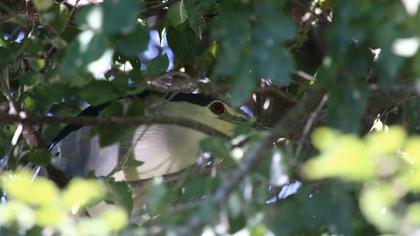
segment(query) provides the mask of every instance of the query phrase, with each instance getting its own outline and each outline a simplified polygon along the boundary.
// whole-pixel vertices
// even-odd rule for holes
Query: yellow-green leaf
[[[348,135],[344,135],[340,137],[335,137],[335,143],[317,157],[309,160],[303,166],[303,173],[306,178],[311,179],[318,179],[332,177],[341,177],[348,180],[362,180],[370,178],[375,175],[375,161],[367,154],[366,147],[363,142],[352,136]],[[331,138],[331,133],[327,135]],[[329,142],[333,142],[331,139]],[[323,147],[325,144],[321,144]]]
[[[20,170],[13,174],[4,174],[1,178],[1,184],[6,190],[11,197],[17,200],[23,201],[25,203],[36,205],[42,205],[53,204],[57,202],[59,192],[55,185],[50,181],[44,178],[39,177],[39,178],[32,179],[32,175],[29,171],[25,170]]]
[[[38,11],[43,11],[47,10],[51,7],[53,6],[54,2],[53,0],[34,0],[32,1],[35,7]]]
[[[420,136],[413,136],[415,137],[410,137],[407,141],[403,149],[404,154],[405,152],[404,158],[411,163],[415,163],[415,164],[420,166]]]
[[[362,212],[367,220],[383,231],[394,230],[398,225],[395,224],[397,219],[395,214],[392,208],[394,204],[398,201],[397,191],[388,184],[384,183],[373,183],[365,187],[360,195],[360,207]]]
[[[81,207],[85,207],[91,204],[97,203],[105,197],[106,190],[104,186],[98,181],[94,180],[85,180],[78,178],[73,179],[68,187],[63,193],[63,200],[64,204],[67,209],[73,209]]]
[[[387,154],[394,153],[400,148],[401,148],[406,137],[406,133],[404,129],[399,126],[394,126],[386,130],[375,132],[367,136],[366,140],[369,150],[372,154],[377,156]]]
[[[0,226],[12,226],[16,223],[20,229],[24,231],[33,227],[35,223],[36,219],[35,212],[32,208],[25,204],[19,201],[11,200],[5,205],[0,205]]]
[[[320,150],[322,150],[326,149],[332,145],[334,145],[334,143],[339,135],[340,134],[336,131],[332,129],[326,127],[322,127],[313,132],[312,137],[312,142],[314,146]]]
[[[47,205],[49,206],[44,206],[39,208],[36,214],[37,225],[41,226],[42,227],[58,227],[63,223],[66,218],[66,217],[64,209],[57,207],[59,206],[51,205]]]
[[[414,225],[420,225],[420,203],[413,203],[408,206],[407,215],[406,213],[407,221],[410,223]]]
[[[112,208],[110,209],[109,209],[100,216],[100,217],[105,223],[110,230],[119,230],[121,229],[128,224],[128,217],[127,212],[120,208]]]

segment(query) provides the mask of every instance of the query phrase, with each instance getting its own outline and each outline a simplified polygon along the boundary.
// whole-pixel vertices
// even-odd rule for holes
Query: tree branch
[[[162,3],[147,7],[145,10],[140,13],[140,18],[145,19],[152,16],[156,15],[163,11],[164,9],[177,2],[181,0],[168,0],[163,2]],[[71,0],[73,1],[64,1],[70,6],[78,8],[79,7],[90,4],[97,4],[102,2],[102,0],[88,1],[84,1],[80,2],[76,0]]]
[[[294,158],[292,160],[295,162],[297,161],[303,149],[304,143],[316,120],[323,107],[324,107],[328,99],[328,95],[324,95],[316,108],[310,115],[307,120],[303,130],[302,135],[298,143],[296,150],[294,154]],[[292,163],[296,166],[297,163]]]
[[[400,105],[406,102],[420,97],[420,92],[419,92],[415,81],[409,80],[411,81],[404,81],[390,88],[385,89],[381,88],[376,85],[371,85],[369,88],[370,95],[367,109],[365,117],[366,117],[366,125],[370,126],[376,118],[378,114],[382,113],[386,109]]]
[[[226,138],[228,138],[228,135],[205,124],[185,118],[178,117],[158,116],[129,117],[74,117],[40,116],[32,115],[34,116],[21,117],[17,115],[0,114],[0,120],[4,122],[20,122],[28,124],[57,124],[61,123],[78,126],[132,126],[150,124],[165,124],[178,125],[184,127],[193,129],[210,135],[214,135]]]
[[[160,4],[146,8],[143,12],[140,13],[140,18],[145,19],[147,18],[158,14],[166,8],[175,3],[181,0],[168,0]]]

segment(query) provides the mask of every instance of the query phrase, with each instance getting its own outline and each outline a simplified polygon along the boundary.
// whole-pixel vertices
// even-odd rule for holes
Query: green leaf
[[[70,13],[66,5],[64,4],[58,4],[53,6],[52,10],[54,13],[54,18],[52,22],[49,23],[58,31],[63,31],[64,27],[65,28],[69,18]]]
[[[119,206],[122,206],[129,214],[132,210],[133,206],[132,192],[129,186],[126,182],[120,181],[114,181],[112,178],[108,178],[104,180],[103,181],[107,190],[108,194],[104,201],[108,202],[113,203]]]
[[[25,40],[28,45],[27,48],[28,46],[27,52],[32,54],[35,55],[39,56],[39,58],[33,58],[30,60],[34,60],[41,59],[44,52],[44,48],[43,41],[35,39],[33,40],[29,40],[27,39]]]
[[[99,135],[99,143],[102,147],[111,145],[115,143],[119,142],[126,133],[132,129],[130,127],[112,126],[108,126],[105,128],[96,128],[96,131]],[[101,113],[102,116],[123,116],[123,105],[118,101],[114,101],[105,108]]]
[[[102,4],[97,5],[95,4],[90,4],[80,9],[77,13],[75,17],[75,19],[76,23],[82,27],[82,28],[92,30],[98,32],[102,31],[104,18],[105,18],[104,10],[102,6]]]
[[[103,4],[104,14],[104,21],[103,26],[104,32],[109,34],[118,33],[126,34],[132,32],[135,28],[140,11],[142,8],[141,1],[125,0],[105,0]]]
[[[140,166],[144,164],[144,162],[140,161],[139,161],[135,159],[130,158],[122,167],[121,165],[121,169],[130,168],[135,168]]]
[[[44,166],[50,163],[51,159],[51,155],[48,150],[44,149],[36,149],[26,154],[23,158],[29,162],[37,165],[41,165]]]
[[[241,52],[248,42],[250,26],[248,22],[244,20],[245,15],[234,12],[229,11],[219,16],[215,21],[213,25],[212,32],[219,45],[220,49],[217,50],[217,58],[215,70],[215,75],[226,75],[231,76],[236,73],[238,66],[240,68]]]
[[[342,75],[340,78],[340,83],[333,82],[334,84],[329,87],[330,93],[327,105],[327,121],[330,126],[341,130],[345,132],[349,132],[356,133],[360,131],[362,118],[364,114],[368,96],[367,86],[355,78],[348,75]]]
[[[387,183],[372,183],[365,187],[359,196],[360,206],[362,212],[369,222],[370,222],[383,231],[393,231],[400,226],[397,223],[397,216],[393,209],[395,204],[398,200],[398,196],[394,187]]]
[[[0,65],[5,65],[3,64],[11,63],[15,57],[15,53],[18,51],[18,47],[14,44],[10,44],[8,48],[2,47],[0,47]]]
[[[38,11],[43,11],[47,10],[51,7],[53,6],[54,2],[53,0],[34,0],[32,1],[35,7]]]
[[[303,164],[302,171],[306,178],[311,179],[317,179],[333,177],[341,177],[346,180],[355,181],[365,181],[375,176],[376,170],[376,163],[374,158],[370,154],[366,144],[353,135],[345,134],[330,134],[324,129],[312,137],[315,138],[326,138],[326,141],[322,140],[316,140],[317,146],[322,147],[320,155],[316,158],[310,159]],[[334,140],[331,139],[335,136]]]
[[[116,90],[110,82],[101,80],[95,80],[90,83],[81,89],[80,94],[80,96],[90,103],[90,104],[94,106],[103,104],[104,103],[119,98],[120,96],[119,92],[117,91]]]
[[[56,203],[59,197],[59,191],[54,183],[44,178],[37,178],[33,179],[33,174],[26,170],[20,170],[12,174],[2,174],[1,179],[1,184],[2,188],[6,190],[9,196],[16,200],[22,201],[22,202],[36,206],[47,206]]]
[[[101,220],[106,224],[109,229],[114,231],[114,232],[122,229],[126,226],[128,225],[129,221],[128,216],[128,212],[120,208],[112,208],[100,215]]]
[[[130,99],[130,104],[125,114],[127,116],[140,116],[144,115],[144,104],[142,100],[136,97]]]
[[[35,109],[35,103],[34,99],[28,96],[29,97],[25,97],[23,101],[23,106],[25,110],[25,111],[29,112],[33,112]]]
[[[199,38],[201,38],[206,23],[205,20],[205,16],[211,14],[211,11],[215,4],[215,2],[211,0],[198,1],[196,0],[183,0],[185,9],[187,13],[188,17],[188,21],[189,25],[194,31]]]
[[[0,234],[10,236],[19,234],[6,230],[6,225],[13,225],[18,227],[20,231],[25,231],[31,229],[34,225],[37,220],[37,216],[34,209],[28,205],[25,204],[19,201],[9,200],[0,210],[0,215],[2,215],[2,229],[0,230]]]
[[[38,83],[33,87],[32,92],[32,96],[36,104],[36,107],[39,108],[44,109],[48,109],[51,104],[55,102],[61,98],[69,96],[74,96],[75,90],[64,84],[54,83],[53,83],[46,85],[42,83]]]
[[[166,210],[170,200],[169,197],[168,190],[163,181],[163,177],[155,177],[152,184],[149,188],[149,196],[147,200],[147,206],[151,213],[154,215],[161,213],[162,213]]]
[[[258,21],[254,27],[252,33],[252,56],[256,69],[256,73],[265,79],[269,79],[278,85],[285,85],[289,84],[290,78],[289,73],[291,72],[293,65],[293,61],[289,51],[284,48],[283,45],[286,41],[294,39],[296,35],[296,28],[294,22],[289,18],[278,12],[279,8],[279,3],[275,2],[267,2],[264,4],[259,4],[256,8],[256,13],[262,15],[262,20]]]
[[[135,28],[139,14],[142,8],[140,1],[128,0],[106,0],[102,3],[97,5],[90,5],[81,9],[76,16],[76,21],[81,25],[86,28],[93,30],[97,32],[102,32],[108,35],[118,33],[123,34],[127,34],[133,31]]]
[[[27,86],[31,86],[36,84],[39,80],[40,78],[37,73],[33,72],[30,72],[26,73],[17,79],[21,82],[21,83]]]
[[[40,72],[38,71],[40,71],[45,67],[46,63],[47,62],[43,59],[30,59],[32,60],[28,60],[29,65],[32,70]]]
[[[185,24],[184,24],[176,28],[169,27],[168,31],[167,36],[169,46],[172,50],[175,56],[176,63],[185,64],[193,64],[196,59],[198,53],[200,53],[200,45],[199,39],[192,30],[192,29]],[[179,36],[182,35],[182,37]]]
[[[200,146],[203,151],[210,152],[215,155],[219,157],[228,158],[230,157],[230,145],[223,139],[216,137],[209,137],[204,139],[200,142]]]
[[[354,201],[350,196],[350,191],[348,187],[339,182],[333,181],[329,181],[325,183],[305,183],[299,190],[296,196],[293,196],[265,208],[266,212],[265,220],[268,227],[272,230],[275,235],[319,235],[320,231],[347,235],[351,235],[352,227],[348,220],[361,216],[357,214],[357,206]],[[329,228],[322,230],[327,224]]]
[[[100,34],[96,34],[92,31],[84,31],[74,40],[72,42],[67,49],[63,59],[61,71],[64,76],[69,77],[76,73],[78,71],[89,72],[95,75],[100,75],[110,68],[112,62],[113,50],[111,46],[109,41],[105,35]]]
[[[257,80],[255,75],[255,71],[253,70],[253,66],[251,63],[251,59],[245,53],[241,58],[239,65],[236,72],[233,77],[232,81],[231,100],[232,105],[239,106],[249,99],[253,90],[254,90],[257,84]]]
[[[36,216],[37,224],[38,226],[47,228],[48,227],[57,227],[62,224],[65,219],[65,211],[61,208],[57,206],[51,205],[46,205],[48,206],[43,206],[38,209]]]
[[[6,48],[9,46],[7,42],[1,37],[0,38],[0,45],[3,49],[3,47]]]
[[[116,50],[127,56],[138,56],[139,54],[147,49],[147,45],[149,40],[149,34],[145,26],[138,24],[134,31],[128,34],[122,36],[118,36],[115,41]]]
[[[296,26],[293,20],[289,17],[287,17],[281,13],[280,7],[281,3],[279,2],[271,1],[269,2],[265,2],[256,6],[255,13],[261,16],[262,18],[259,22],[258,20],[255,26],[254,26],[252,35],[254,40],[255,40],[259,43],[267,45],[277,44],[292,40],[296,37],[297,33]]]
[[[123,111],[124,109],[122,103],[119,101],[112,101],[111,103],[104,108],[101,112],[101,116],[107,117],[108,116],[121,116],[123,115]]]
[[[97,132],[99,136],[99,143],[101,147],[105,147],[111,145],[120,141],[121,139],[129,130],[129,128],[108,126],[109,127],[107,127],[103,129],[98,129]]]
[[[395,153],[402,147],[407,135],[405,131],[402,127],[396,126],[394,126],[385,131],[378,131],[372,133],[366,137],[366,142],[371,153],[376,156],[387,155]]]
[[[175,3],[170,6],[166,15],[166,18],[170,25],[174,27],[175,27],[183,23],[188,19],[188,15],[186,10],[184,0],[182,0]]]
[[[155,59],[147,65],[146,74],[146,75],[150,77],[154,77],[159,75],[163,73],[167,70],[169,64],[169,60],[167,56],[166,55],[162,55]]]
[[[91,179],[86,180],[79,178],[74,178],[70,183],[66,189],[63,193],[63,202],[65,207],[70,210],[76,207],[87,207],[96,204],[100,201],[104,199],[106,193],[106,189],[104,185],[100,181]]]
[[[254,62],[256,73],[261,76],[265,79],[268,79],[278,85],[284,86],[289,84],[290,80],[290,74],[293,68],[293,60],[288,50],[279,46],[268,44],[264,46],[258,45],[253,46],[252,51],[253,62]]]

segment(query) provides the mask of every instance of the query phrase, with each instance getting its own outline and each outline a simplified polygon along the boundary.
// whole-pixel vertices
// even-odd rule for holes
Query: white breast
[[[56,145],[60,153],[59,161],[55,160],[55,165],[62,169],[68,176],[81,175],[85,175],[90,171],[94,171],[96,176],[107,176],[115,169],[120,161],[129,158],[133,158],[145,164],[135,167],[128,167],[116,172],[113,176],[118,180],[126,180],[128,181],[149,178],[177,172],[193,164],[199,154],[199,141],[207,135],[190,129],[172,125],[152,125],[147,127],[143,126],[138,127],[135,131],[127,134],[118,143],[105,147],[100,147],[98,136],[91,138],[87,135],[90,129],[86,127],[75,131]]]

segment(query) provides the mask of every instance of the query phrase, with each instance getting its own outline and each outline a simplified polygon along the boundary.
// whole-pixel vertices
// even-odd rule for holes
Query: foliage
[[[68,234],[79,235],[109,235],[122,229],[128,222],[128,217],[125,211],[117,207],[108,209],[95,219],[91,219],[86,217],[76,219],[75,215],[83,209],[101,200],[105,197],[105,187],[99,182],[95,180],[90,180],[74,179],[65,190],[61,191],[50,181],[42,177],[33,178],[32,174],[27,170],[19,170],[14,173],[4,173],[1,178],[1,185],[9,197],[9,201],[0,207],[1,225],[4,226],[1,230],[2,234],[11,234],[11,232],[16,231],[21,234],[37,234],[43,229],[47,229],[54,234],[59,233],[64,235]]]
[[[94,4],[73,0],[64,1],[42,0],[23,1],[5,0],[0,2],[0,187],[3,194],[0,209],[0,234],[39,235],[134,235],[222,235],[247,233],[251,235],[372,235],[381,234],[416,235],[420,226],[419,178],[420,128],[418,78],[420,74],[419,31],[418,22],[420,17],[415,0],[352,1],[328,0],[175,0],[161,1],[139,0],[104,0]],[[221,98],[237,109],[244,103],[254,115],[253,120],[236,122],[232,137],[212,136],[200,141],[200,149],[211,155],[200,172],[193,167],[179,172],[174,181],[160,175],[147,183],[148,197],[141,216],[126,218],[134,207],[130,183],[107,178],[100,180],[75,178],[69,182],[51,173],[51,158],[47,146],[68,123],[53,119],[59,117],[76,117],[87,105],[98,106],[110,102],[99,117],[123,118],[146,117],[144,100],[134,95],[155,91],[165,94],[190,93],[197,91]],[[89,135],[99,134],[102,146],[118,142],[132,128],[114,125],[95,128]],[[83,215],[97,204],[114,205],[110,211],[91,218]],[[30,170],[39,166],[49,171],[51,180],[40,176],[33,178]],[[133,101],[128,109],[115,99],[130,97]],[[137,161],[124,161],[120,167],[136,167],[144,164]],[[56,185],[68,185],[60,190]]]
[[[415,212],[419,204],[414,200],[406,200],[407,196],[414,195],[419,192],[419,174],[420,140],[418,136],[407,137],[403,127],[392,127],[388,129],[372,133],[361,139],[353,135],[341,134],[336,131],[324,128],[316,131],[313,135],[313,143],[321,151],[320,156],[306,162],[303,166],[303,173],[309,179],[319,179],[331,177],[340,177],[344,180],[351,181],[356,181],[362,184],[358,198],[361,210],[366,219],[381,231],[398,233],[403,235],[411,233],[418,225]]]

